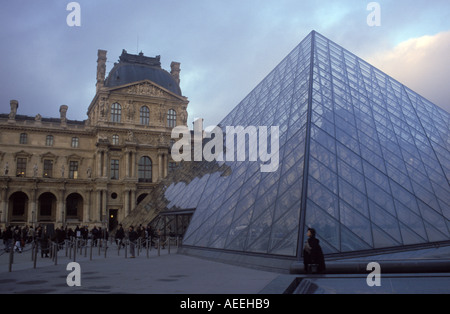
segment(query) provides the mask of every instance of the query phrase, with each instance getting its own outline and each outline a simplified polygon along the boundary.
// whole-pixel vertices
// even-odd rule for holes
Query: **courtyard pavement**
[[[180,254],[173,247],[169,255],[168,249],[160,249],[160,256],[154,247],[148,252],[144,249],[136,258],[125,257],[123,249],[119,253],[114,245],[107,252],[106,259],[103,251],[93,247],[92,260],[89,249],[77,253],[76,260],[81,270],[81,286],[68,287],[66,279],[73,269],[66,270],[67,264],[73,261],[73,256],[67,257],[64,249],[59,251],[56,263],[50,258],[42,258],[38,255],[35,269],[31,256],[31,249],[26,249],[22,254],[14,253],[14,261],[9,272],[10,254],[2,252],[0,256],[0,294],[168,294],[201,295],[222,294],[227,295],[250,294],[281,294],[285,293],[302,294],[387,294],[395,293],[405,294],[450,294],[450,273],[392,274],[381,274],[381,286],[369,287],[366,274],[336,274],[314,275],[284,274],[242,267]]]
[[[81,286],[69,287],[66,282],[67,277],[73,269],[66,270],[68,263],[74,260],[65,255],[64,249],[58,252],[57,266],[52,258],[42,258],[38,255],[35,269],[31,257],[31,249],[21,254],[15,253],[11,272],[9,272],[9,253],[3,253],[0,257],[0,294],[7,294],[15,293],[28,294],[53,293],[60,294],[76,294],[91,293],[114,294],[118,293],[143,294],[257,294],[274,279],[280,274],[240,267],[178,254],[173,248],[169,254],[167,249],[161,249],[158,257],[158,250],[154,249],[150,250],[148,256],[146,250],[141,251],[135,258],[125,257],[123,249],[118,253],[115,245],[107,253],[106,259],[102,249],[99,256],[98,248],[94,248],[91,261],[89,248],[76,256],[76,262],[80,264],[81,274]]]

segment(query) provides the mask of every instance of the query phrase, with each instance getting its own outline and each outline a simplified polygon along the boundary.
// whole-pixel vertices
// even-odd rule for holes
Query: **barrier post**
[[[75,245],[73,247],[73,261],[76,262],[76,252],[78,248],[77,247],[78,243],[78,239],[76,240],[75,241]]]
[[[31,253],[32,251],[31,257],[31,261],[34,261],[34,256],[33,251],[34,253],[34,247],[35,243],[33,241],[32,248]]]
[[[37,256],[38,246],[36,240],[35,242],[34,249],[32,253],[34,257],[33,260],[33,268],[36,269]]]
[[[11,246],[10,250],[9,254],[10,252],[9,261],[9,272],[13,271],[12,270],[12,266],[14,257],[14,246]]]
[[[58,243],[55,243],[54,246],[54,258],[55,264],[53,265],[57,265],[58,255]]]
[[[141,243],[141,238],[138,238],[137,247],[137,256],[140,256],[141,245],[142,241]]]
[[[54,261],[54,252],[53,245],[53,241],[50,240],[49,247],[49,252],[51,260]]]

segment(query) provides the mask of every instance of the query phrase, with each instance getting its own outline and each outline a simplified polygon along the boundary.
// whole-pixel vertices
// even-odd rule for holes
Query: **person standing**
[[[14,232],[13,238],[14,240],[14,250],[20,252],[18,253],[22,253],[22,235],[21,230],[17,227]]]
[[[119,246],[124,246],[123,241],[123,240],[125,236],[125,232],[123,228],[122,224],[119,224],[119,229],[116,231],[115,236],[116,244]]]
[[[130,246],[130,252],[131,258],[135,258],[135,250],[136,240],[138,239],[138,235],[136,231],[135,231],[133,226],[130,226],[128,235]]]
[[[41,250],[41,258],[43,258],[45,253],[45,257],[50,257],[48,256],[49,252],[49,244],[50,238],[47,232],[46,228],[44,228],[41,233],[39,238]]]
[[[97,243],[99,238],[99,231],[95,225],[91,231],[92,236],[92,240],[94,244],[95,247],[97,247]]]
[[[12,229],[11,225],[10,227],[9,225],[3,233],[3,241],[5,245],[5,251],[8,252],[11,248],[11,244],[13,236]]]
[[[308,228],[307,234],[308,238],[306,242],[305,241],[305,246],[303,251],[304,257],[304,269],[306,273],[320,273],[324,272],[326,268],[325,263],[324,256],[320,245],[320,241],[316,237],[316,231],[312,228]]]

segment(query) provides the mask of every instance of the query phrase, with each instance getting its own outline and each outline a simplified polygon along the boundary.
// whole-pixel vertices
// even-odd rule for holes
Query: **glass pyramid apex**
[[[220,126],[279,126],[279,166],[276,172],[261,173],[258,163],[249,161],[239,162],[186,162],[174,175],[163,182],[154,194],[160,201],[153,209],[166,212],[196,209],[183,240],[183,246],[285,257],[300,257],[307,227],[315,228],[325,254],[341,254],[370,250],[403,248],[410,245],[423,245],[450,241],[450,114],[325,37],[313,31],[252,91],[221,121]]]

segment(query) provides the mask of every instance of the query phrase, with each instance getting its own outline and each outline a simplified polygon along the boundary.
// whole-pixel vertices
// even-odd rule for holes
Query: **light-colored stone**
[[[70,110],[76,110],[75,106],[61,105],[59,118],[45,118],[35,113],[29,116],[17,115],[18,101],[11,100],[11,113],[0,114],[0,228],[10,224],[31,225],[54,223],[55,227],[82,225],[107,227],[110,214],[117,210],[117,216],[119,224],[136,206],[137,201],[149,193],[167,172],[168,163],[172,162],[169,149],[171,128],[167,127],[167,113],[171,108],[177,112],[177,125],[186,125],[188,101],[186,97],[177,95],[149,80],[145,80],[111,88],[105,87],[106,50],[98,50],[96,93],[87,111],[87,119],[83,121],[70,121]],[[151,182],[143,182],[139,178],[139,160],[143,157],[149,157],[152,162],[152,173]],[[111,122],[111,106],[116,103],[121,105],[121,122]],[[149,108],[149,122],[145,126],[141,122],[141,111],[143,107]],[[118,160],[118,179],[112,179],[112,160]],[[25,165],[24,174],[18,175],[18,167],[21,163]],[[76,208],[76,211],[68,212],[69,207]],[[50,164],[53,170],[47,169]]]

